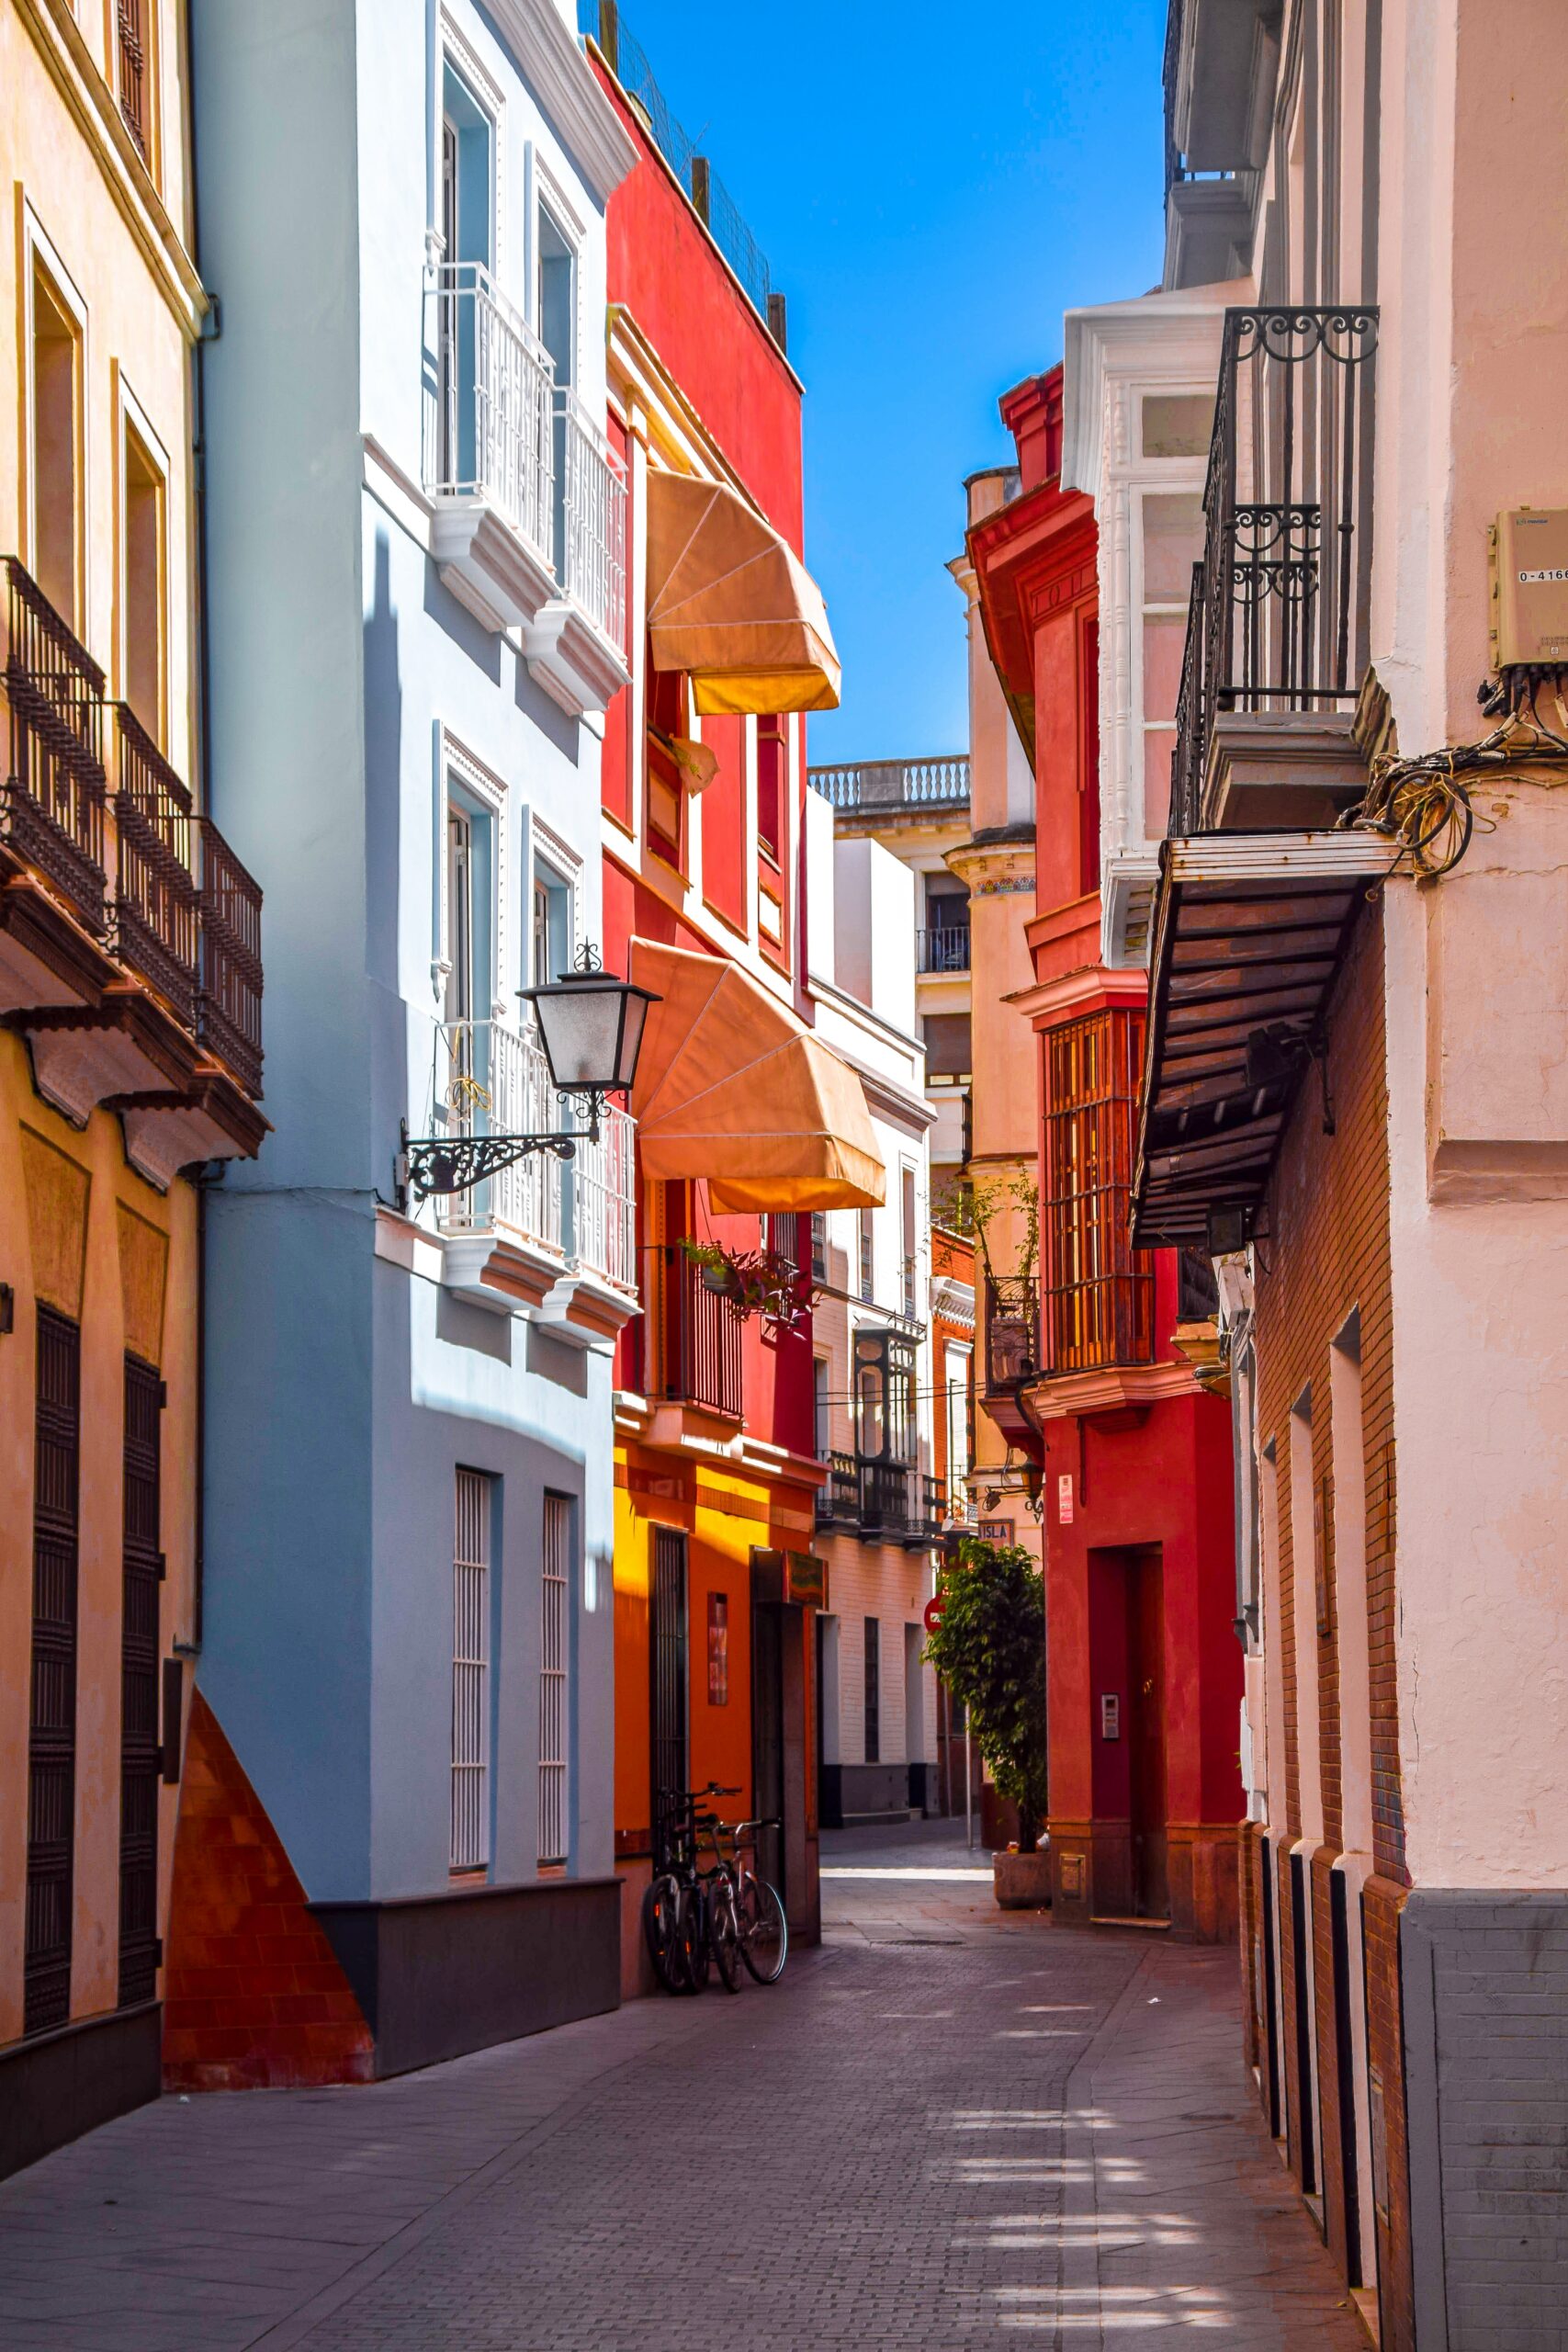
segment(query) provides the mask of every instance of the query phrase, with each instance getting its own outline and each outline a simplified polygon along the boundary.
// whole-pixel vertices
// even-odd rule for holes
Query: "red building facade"
[[[727,1817],[776,1816],[761,1852],[796,1936],[814,1939],[818,1925],[815,1613],[826,1601],[824,1568],[811,1552],[818,1486],[809,1311],[736,1318],[683,1244],[793,1262],[809,1294],[809,1212],[881,1198],[860,1082],[807,1034],[802,895],[806,710],[836,701],[837,666],[819,599],[802,567],[802,391],[784,350],[783,304],[743,271],[749,254],[710,228],[710,188],[611,11],[589,53],[640,155],[608,207],[610,441],[625,459],[628,486],[628,685],[607,712],[604,782],[604,960],[655,990],[637,1085],[637,1246],[642,1315],[620,1335],[615,1361],[615,1848],[623,1888],[623,1989],[647,1979],[637,1919],[670,1792],[719,1783]]]
[[[1028,928],[1034,983],[1018,1003],[1036,1035],[1040,1115],[1040,1246],[1037,1292],[1011,1300],[986,1351],[990,1409],[1040,1469],[1044,1512],[1053,1887],[1058,1919],[1149,1917],[1208,1940],[1236,1931],[1236,1824],[1244,1808],[1236,1757],[1242,1662],[1232,1627],[1235,1600],[1230,1417],[1222,1398],[1203,1394],[1172,1339],[1177,1324],[1210,1308],[1194,1295],[1204,1272],[1174,1251],[1134,1251],[1127,1224],[1147,994],[1143,973],[1108,970],[1100,961],[1098,539],[1091,499],[1061,487],[1062,373],[1059,368],[1018,387],[1001,403],[1018,450],[1018,492],[969,533],[987,644],[1036,774],[1036,902]]]

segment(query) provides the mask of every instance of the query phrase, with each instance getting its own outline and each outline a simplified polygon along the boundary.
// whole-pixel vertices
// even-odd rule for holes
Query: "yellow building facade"
[[[199,1169],[260,1146],[260,895],[205,817],[198,769],[198,522],[194,491],[195,354],[210,315],[194,260],[182,8],[158,0],[0,0],[0,139],[7,219],[0,262],[0,693],[5,728],[0,799],[0,2174],[159,2088],[162,1964],[190,1662],[199,1642]]]

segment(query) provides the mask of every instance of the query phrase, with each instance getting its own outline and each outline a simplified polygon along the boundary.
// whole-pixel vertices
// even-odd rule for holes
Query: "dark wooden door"
[[[1341,2189],[1348,2281],[1354,2288],[1368,2284],[1362,2276],[1360,2205],[1358,2149],[1358,2103],[1360,2093],[1356,2077],[1351,2003],[1360,1995],[1350,1966],[1348,1889],[1344,1870],[1336,1868],[1329,1873],[1330,1908]]]
[[[667,1814],[671,1800],[682,1794],[689,1785],[688,1720],[687,1542],[683,1531],[655,1528],[649,1633],[650,1682],[650,1779],[656,1859],[664,1860]]]
[[[70,2015],[77,1649],[78,1519],[80,1442],[80,1332],[75,1322],[41,1305],[37,1311],[34,1544],[28,1845],[24,1967],[24,2031],[31,2035],[64,2024]]]
[[[162,1385],[156,1369],[128,1354],[125,1361],[123,1463],[121,1800],[118,1999],[122,2007],[153,1998],[158,1958],[156,1929],[157,1824],[160,1758],[158,1747],[161,1428]]]
[[[1157,1550],[1130,1554],[1127,1571],[1129,1802],[1135,1911],[1138,1917],[1168,1917],[1167,1821],[1166,1712],[1162,1558]]]
[[[753,1807],[757,1818],[782,1822],[784,1810],[784,1728],[782,1657],[783,1608],[777,1602],[753,1600],[751,1615]],[[758,1852],[761,1874],[775,1887],[787,1905],[785,1844],[782,1829],[771,1828],[762,1832]]]

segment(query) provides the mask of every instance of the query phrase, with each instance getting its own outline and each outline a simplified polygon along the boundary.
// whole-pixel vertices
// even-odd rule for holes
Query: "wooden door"
[[[688,1721],[687,1540],[682,1531],[660,1527],[654,1530],[649,1636],[650,1684],[650,1778],[656,1863],[664,1860],[667,1815],[671,1800],[683,1794],[689,1786]]]
[[[1162,1918],[1169,1915],[1167,1837],[1166,1702],[1162,1558],[1157,1549],[1128,1555],[1127,1576],[1128,1736],[1129,1806],[1135,1913],[1140,1917]]]

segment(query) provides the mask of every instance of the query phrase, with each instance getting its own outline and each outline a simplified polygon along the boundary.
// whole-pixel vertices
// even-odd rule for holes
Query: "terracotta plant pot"
[[[993,1859],[995,1899],[1000,1907],[1011,1909],[1047,1907],[1051,1902],[1051,1873],[1049,1850],[1043,1843],[1036,1851],[1025,1853],[1012,1849],[996,1851]]]

